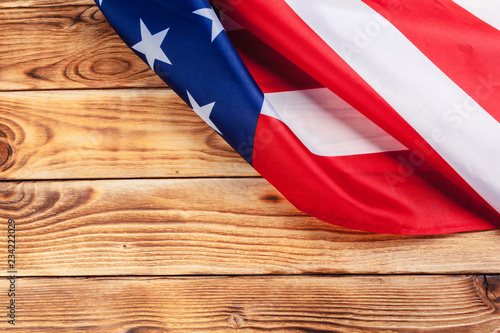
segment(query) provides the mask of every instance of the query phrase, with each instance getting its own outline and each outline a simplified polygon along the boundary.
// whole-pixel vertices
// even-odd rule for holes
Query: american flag
[[[119,35],[188,105],[298,208],[327,222],[368,231],[407,234],[431,234],[497,228],[500,224],[500,123],[500,20],[497,15],[500,5],[493,1],[327,0],[215,0],[212,4],[222,11],[219,16],[207,0],[164,1],[98,0],[100,8]]]

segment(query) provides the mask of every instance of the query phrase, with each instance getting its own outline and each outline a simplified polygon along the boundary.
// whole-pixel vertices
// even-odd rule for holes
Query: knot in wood
[[[229,319],[229,324],[231,328],[240,328],[243,326],[244,320],[240,315],[236,314],[231,314],[230,318]]]
[[[485,294],[488,298],[489,299],[495,303],[500,303],[500,277],[496,276],[483,276],[484,281],[483,282],[483,286]]]
[[[12,148],[7,143],[1,142],[0,143],[0,166],[4,165],[12,154]]]

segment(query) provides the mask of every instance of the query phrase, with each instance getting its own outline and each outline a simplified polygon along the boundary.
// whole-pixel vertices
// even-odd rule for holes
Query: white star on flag
[[[204,106],[200,106],[194,99],[189,92],[188,90],[187,92],[188,98],[193,110],[194,111],[211,127],[220,134],[222,135],[220,131],[210,119],[210,115],[215,104],[215,102],[208,104]]]
[[[141,41],[133,46],[131,47],[139,52],[144,54],[150,67],[154,70],[154,64],[155,60],[159,60],[171,65],[170,61],[161,48],[161,45],[167,34],[170,28],[164,30],[153,35],[152,35],[147,27],[141,19],[140,21],[141,37]]]
[[[216,14],[212,8],[205,8],[194,11],[193,13],[209,19],[212,21],[212,41],[211,39],[212,43],[215,39],[224,29],[221,23]]]
[[[103,0],[99,0],[99,5],[102,5]]]

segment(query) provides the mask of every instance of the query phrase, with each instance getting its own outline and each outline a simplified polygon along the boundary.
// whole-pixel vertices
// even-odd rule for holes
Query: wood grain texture
[[[224,277],[202,278],[36,278],[22,278],[17,281],[17,330],[24,332],[121,332],[125,333],[182,332],[406,332],[493,332],[499,327],[498,298],[488,288],[494,287],[498,289],[499,278],[495,276],[485,278],[472,276],[395,276],[379,277],[375,276],[353,277],[310,276],[306,277]],[[2,331],[10,331],[7,322],[1,322]]]
[[[492,231],[421,237],[399,236],[364,233],[333,226],[300,213],[263,179],[244,179],[199,179],[45,182],[2,183],[0,194],[0,229],[7,230],[8,218],[17,221],[17,268],[22,276],[158,275],[232,275],[325,273],[330,274],[477,273],[500,273],[500,258],[494,254],[500,252],[500,231]],[[0,261],[0,274],[6,274],[6,261]]]
[[[28,92],[0,92],[0,179],[62,179],[107,178],[172,177],[255,176],[259,175],[244,160],[170,90],[162,89],[128,90]]]
[[[104,18],[97,6],[75,6],[36,8],[3,8],[0,12],[0,49],[2,53],[0,60],[0,90],[22,90],[132,87],[165,87],[165,85],[117,36]]]
[[[96,2],[92,0],[0,0],[0,8],[43,8],[52,7],[75,6],[87,6],[96,5]]]

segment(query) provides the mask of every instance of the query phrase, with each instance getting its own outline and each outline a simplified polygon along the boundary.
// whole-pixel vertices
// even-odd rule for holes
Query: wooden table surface
[[[417,237],[371,234],[333,226],[300,213],[263,179],[169,89],[120,41],[91,0],[0,0],[0,217],[1,229],[0,264],[0,331],[39,332],[394,332],[500,332],[500,231]],[[15,220],[15,267],[8,267],[8,220]],[[15,326],[8,322],[10,299],[15,299]],[[11,275],[15,275],[15,297],[8,297]]]

